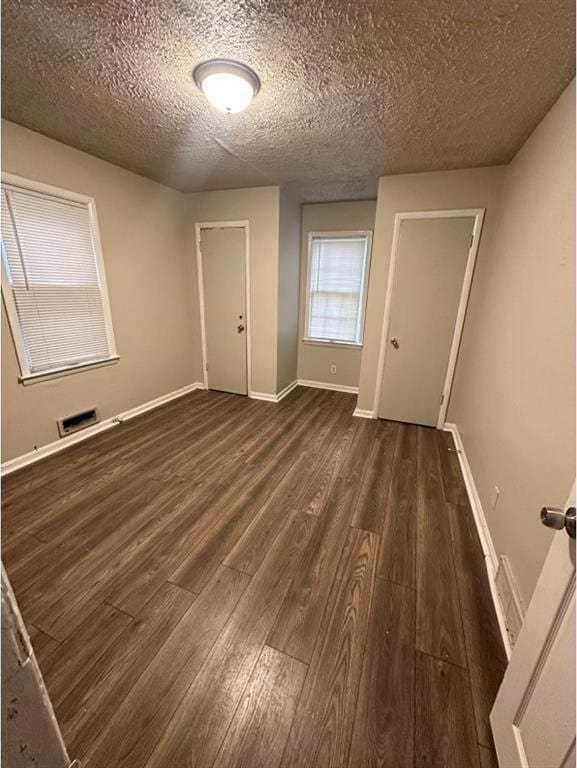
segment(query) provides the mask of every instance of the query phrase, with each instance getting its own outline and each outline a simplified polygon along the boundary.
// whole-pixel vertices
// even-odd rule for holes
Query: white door
[[[247,395],[247,348],[245,232],[244,227],[202,228],[200,237],[201,271],[204,311],[204,327],[208,388],[217,390]]]
[[[490,717],[500,768],[575,768],[575,539],[570,537],[565,530],[559,530],[555,535],[526,615]],[[575,508],[575,488],[565,509]],[[564,511],[548,515],[555,518],[562,524]]]
[[[53,768],[68,768],[71,764],[33,648],[12,588],[2,563],[1,572],[1,611],[2,625],[1,629],[2,679],[2,739],[1,762],[4,767],[49,766]]]
[[[378,415],[382,418],[437,427],[466,275],[472,271],[467,269],[472,246],[475,221],[474,216],[407,218],[401,220],[397,249],[394,255],[394,271],[390,315],[386,345],[380,403]]]

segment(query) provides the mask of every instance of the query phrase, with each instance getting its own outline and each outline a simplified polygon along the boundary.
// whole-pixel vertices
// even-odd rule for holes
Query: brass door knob
[[[397,338],[396,337],[392,337],[390,340],[391,345],[396,349],[399,349],[399,343]]]

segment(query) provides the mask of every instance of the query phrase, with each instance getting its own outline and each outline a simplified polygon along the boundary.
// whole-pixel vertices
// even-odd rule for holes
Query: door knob
[[[399,343],[397,338],[396,337],[392,337],[390,340],[391,345],[396,349],[400,348],[399,347]]]
[[[542,507],[540,514],[540,519],[544,526],[559,530],[566,529],[568,535],[572,538],[576,538],[576,511],[575,507],[568,508],[565,512],[561,509],[553,507]]]
[[[237,331],[239,334],[243,332],[245,330],[245,326],[243,324],[239,324],[237,327]]]

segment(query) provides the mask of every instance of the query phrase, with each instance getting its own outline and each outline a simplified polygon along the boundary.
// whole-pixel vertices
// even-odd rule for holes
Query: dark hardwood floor
[[[84,768],[316,768],[422,768],[479,768],[495,764],[488,715],[506,663],[472,514],[450,436],[431,429],[396,423],[352,418],[355,396],[299,387],[277,405],[215,392],[196,392],[3,479],[3,558],[21,608],[71,757],[81,759]]]

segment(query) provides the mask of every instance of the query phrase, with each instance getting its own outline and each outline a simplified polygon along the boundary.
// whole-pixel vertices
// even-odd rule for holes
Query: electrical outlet
[[[336,365],[331,365],[330,368],[330,373],[332,374],[336,374],[337,370],[337,369]]]
[[[492,509],[495,510],[499,499],[500,493],[500,489],[496,486],[494,486],[494,490],[493,501]]]

